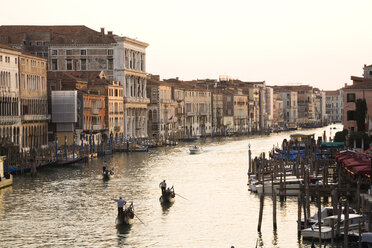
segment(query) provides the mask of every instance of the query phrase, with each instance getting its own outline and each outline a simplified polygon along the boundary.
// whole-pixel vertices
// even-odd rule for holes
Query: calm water
[[[281,207],[278,203],[278,230],[274,234],[272,226],[272,201],[270,197],[265,198],[262,234],[257,233],[259,198],[247,190],[247,177],[248,159],[247,146],[250,141],[253,156],[272,148],[273,144],[281,143],[284,138],[289,138],[290,132],[262,137],[210,139],[195,142],[202,147],[203,153],[196,155],[188,155],[188,144],[181,144],[177,146],[154,149],[148,153],[116,154],[105,158],[109,168],[115,167],[115,176],[108,181],[102,180],[101,172],[102,158],[92,160],[87,164],[80,164],[40,170],[35,178],[28,175],[14,177],[14,186],[0,191],[0,247],[229,247],[255,247],[257,240],[259,247],[310,247],[310,243],[303,243],[297,239],[297,198],[289,198]],[[117,212],[116,203],[110,199],[120,197],[134,202],[136,215],[146,224],[141,224],[138,219],[130,228],[116,228],[115,221]],[[162,179],[167,179],[168,185],[174,185],[176,192],[189,200],[176,197],[176,201],[170,208],[162,208],[159,202],[160,190],[158,186]],[[315,133],[322,136],[324,129],[329,137],[330,127],[301,131],[303,133]],[[332,129],[332,134],[341,129],[341,125],[337,125],[337,130]]]

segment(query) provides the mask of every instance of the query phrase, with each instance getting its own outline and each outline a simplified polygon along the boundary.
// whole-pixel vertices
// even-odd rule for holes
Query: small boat
[[[286,177],[285,186],[285,190],[284,194],[287,196],[297,196],[300,192],[300,186],[303,181],[303,179],[294,177]],[[264,187],[260,181],[260,183],[256,183],[256,189],[258,194],[262,194],[263,192],[266,194],[272,194],[272,188],[274,188],[274,189],[279,196],[280,192],[280,179],[275,179],[273,182],[273,187],[272,186],[272,182],[269,180],[264,182]],[[282,180],[283,184],[284,182],[284,177]]]
[[[321,214],[320,214],[321,219],[323,219],[327,217],[332,216],[335,214],[333,210],[333,207],[325,207],[321,209]],[[308,226],[311,226],[318,222],[318,212],[317,212],[307,220]],[[301,228],[304,229],[305,225],[304,220],[303,218],[301,221]],[[354,210],[350,208],[349,210],[349,214],[355,214],[355,212]],[[343,211],[345,211],[344,209]]]
[[[301,231],[301,235],[306,239],[319,238],[319,235],[322,240],[328,240],[332,238],[332,230],[333,228],[334,236],[338,236],[337,229],[337,225],[338,217],[337,215],[333,215],[325,218],[321,220],[321,232],[319,233],[319,227],[318,222],[317,222],[309,228],[304,229]],[[348,230],[351,231],[355,231],[359,229],[359,222],[361,222],[363,217],[362,215],[354,214],[349,214]],[[340,234],[344,233],[345,215],[343,214],[341,215],[340,230]]]
[[[0,189],[3,188],[7,187],[12,185],[12,175],[9,173],[4,173],[4,168],[3,164],[6,157],[4,156],[0,156]]]
[[[253,192],[256,193],[257,191],[256,185],[259,181],[257,180],[256,175],[249,175],[248,184],[248,190]]]
[[[196,138],[198,137],[187,137],[182,140],[185,142],[192,142],[198,139]]]
[[[103,179],[110,179],[111,175],[115,174],[114,173],[114,168],[110,169],[112,170],[105,170],[103,173]]]
[[[361,236],[361,240],[362,246],[360,247],[365,248],[372,248],[372,233],[370,232],[366,233],[362,233]]]
[[[175,194],[173,186],[171,187],[173,188],[170,188],[166,189],[164,193],[162,193],[162,195],[159,199],[159,200],[162,204],[173,203],[175,202]]]
[[[199,154],[201,151],[199,147],[197,146],[192,146],[190,147],[189,148],[190,154]]]
[[[132,202],[129,207],[126,207],[121,215],[118,215],[116,219],[116,224],[119,225],[124,225],[122,224],[128,225],[132,225],[134,222],[134,218],[135,216],[134,211],[133,202]]]

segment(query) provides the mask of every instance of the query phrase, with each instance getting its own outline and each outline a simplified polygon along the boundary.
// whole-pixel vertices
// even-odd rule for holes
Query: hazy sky
[[[368,0],[364,1],[288,0],[232,0],[228,1],[190,0],[185,1],[169,0],[131,0],[106,1],[90,0],[31,0],[1,0],[0,25],[85,25],[98,31],[102,27],[117,34],[139,39],[150,44],[147,50],[147,72],[155,74],[160,74],[162,78],[179,77],[184,80],[208,78],[218,78],[220,74],[247,81],[266,81],[268,85],[281,84],[308,84],[324,89],[337,89],[350,82],[350,75],[361,76],[363,64],[372,64],[372,23],[371,19],[372,1]]]

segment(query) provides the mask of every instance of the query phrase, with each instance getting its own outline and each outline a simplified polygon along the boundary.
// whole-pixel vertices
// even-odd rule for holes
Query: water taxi
[[[189,150],[190,154],[199,154],[201,151],[199,147],[197,146],[193,146],[189,147]]]

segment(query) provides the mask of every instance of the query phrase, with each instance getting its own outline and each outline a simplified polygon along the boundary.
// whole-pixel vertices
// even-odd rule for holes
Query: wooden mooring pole
[[[263,214],[264,202],[264,194],[261,194],[260,199],[260,204],[259,215],[259,219],[257,231],[260,232],[261,232],[261,227]]]

